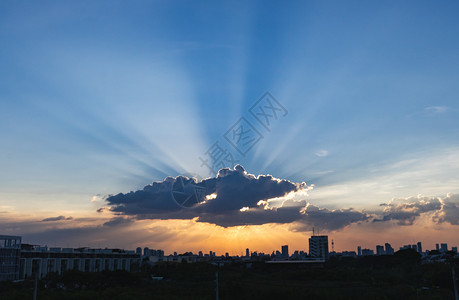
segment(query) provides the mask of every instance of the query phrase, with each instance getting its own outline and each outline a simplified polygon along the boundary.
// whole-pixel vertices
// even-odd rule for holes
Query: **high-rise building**
[[[362,249],[362,256],[370,256],[374,255],[374,251],[370,249]]]
[[[452,248],[452,252],[457,253],[458,252],[457,247],[457,246],[453,247]]]
[[[120,270],[129,271],[138,271],[141,263],[141,255],[137,254],[133,251],[118,249],[95,249],[83,247],[84,248],[49,248],[23,244],[20,261],[19,279],[32,278],[36,277],[43,278],[49,273],[54,272],[60,274],[68,270],[77,270],[83,272],[95,272]]]
[[[417,249],[418,253],[422,254],[423,253],[422,250],[422,246],[421,242],[418,242],[417,245]]]
[[[357,249],[357,255],[360,256],[362,255],[361,246],[358,246]]]
[[[20,261],[21,251],[21,236],[14,236],[0,235],[0,281],[5,281],[19,279]]]
[[[376,248],[376,254],[378,255],[382,255],[386,254],[384,250],[384,247],[381,245],[377,245]]]
[[[439,251],[440,250],[439,245],[437,242],[436,246],[436,250]]]
[[[324,235],[320,235],[322,236],[311,236],[309,239],[309,250],[310,256],[318,258],[328,259],[329,257],[328,236]]]
[[[448,250],[448,248],[447,243],[441,243],[440,248],[440,252],[447,252]]]
[[[285,245],[281,246],[282,253],[282,257],[287,258],[289,257],[289,254],[288,245]]]
[[[136,250],[136,254],[141,255],[142,255],[142,248],[141,247],[137,247]]]
[[[392,246],[388,243],[385,243],[385,254],[388,255],[392,255],[394,254],[394,250]]]
[[[249,257],[250,255],[250,253],[249,248],[246,248],[246,257]]]

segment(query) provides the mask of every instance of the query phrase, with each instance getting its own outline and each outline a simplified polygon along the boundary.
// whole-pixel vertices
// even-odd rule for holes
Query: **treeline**
[[[323,268],[312,268],[305,264],[291,265],[276,265],[261,263],[235,263],[227,266],[219,267],[206,263],[163,263],[153,266],[143,265],[141,272],[131,273],[120,271],[113,272],[85,273],[77,271],[69,271],[60,276],[53,274],[39,281],[38,299],[215,299],[215,274],[218,270],[220,299],[382,299],[440,299],[445,300],[454,299],[451,268],[458,265],[458,261],[454,259],[443,263],[422,264],[419,255],[413,251],[403,250],[392,256],[371,256],[355,258],[331,258]],[[1,299],[32,299],[34,280],[30,279],[20,283],[1,283],[0,288]],[[152,279],[152,275],[165,278],[159,281]]]

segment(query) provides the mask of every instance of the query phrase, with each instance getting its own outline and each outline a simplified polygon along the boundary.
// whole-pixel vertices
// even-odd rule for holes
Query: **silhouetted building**
[[[400,250],[413,249],[413,245],[405,245],[402,247],[400,247]]]
[[[356,257],[357,255],[355,251],[343,251],[340,253],[337,254],[340,255],[343,257]]]
[[[142,255],[142,248],[141,247],[137,247],[136,250],[136,254],[141,255]]]
[[[29,245],[21,250],[19,275],[19,279],[31,278],[38,274],[38,278],[42,278],[51,272],[57,272],[59,275],[68,270],[78,270],[84,272],[98,272],[106,270],[126,270],[124,271],[138,270],[141,262],[140,255],[132,251],[128,251],[120,249],[108,249],[72,248],[52,248]]]
[[[21,246],[21,236],[16,236],[0,235],[0,281],[4,281],[13,280],[19,279],[20,264]]]
[[[422,250],[422,246],[421,242],[418,242],[417,245],[417,249],[418,253],[422,254],[423,253]]]
[[[392,255],[394,254],[394,250],[392,246],[388,243],[385,243],[385,254],[388,255]]]
[[[287,258],[289,257],[289,254],[288,245],[285,245],[281,246],[282,253],[282,257]]]
[[[357,255],[360,256],[362,255],[361,246],[358,246],[357,249]]]
[[[376,254],[379,255],[383,255],[385,254],[384,247],[381,245],[377,245],[376,248]]]
[[[249,248],[246,248],[246,257],[250,257],[250,253]]]
[[[440,252],[447,252],[448,250],[448,248],[447,243],[441,243],[440,250]]]
[[[436,246],[436,250],[439,251],[440,250],[439,245],[437,242]]]
[[[374,255],[374,251],[370,249],[362,249],[362,256],[370,256]]]
[[[143,250],[143,255],[146,256],[154,256],[163,257],[164,255],[164,251],[159,249],[158,250],[152,249],[147,248],[149,247],[145,247]],[[141,248],[137,248],[136,253],[137,254],[139,254],[139,249]]]
[[[321,236],[311,236],[309,239],[309,253],[311,257],[327,259],[329,258],[328,237],[329,236],[323,235]]]
[[[455,246],[456,247],[452,247],[452,252],[457,253],[458,251],[457,252],[457,247]]]

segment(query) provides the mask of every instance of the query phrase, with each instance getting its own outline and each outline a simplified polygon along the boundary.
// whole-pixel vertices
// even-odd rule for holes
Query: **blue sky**
[[[311,202],[328,207],[370,207],[397,197],[422,195],[435,196],[458,193],[459,79],[459,3],[452,1],[435,2],[429,1],[325,1],[246,1],[234,2],[212,1],[88,1],[68,2],[2,1],[0,9],[0,210],[7,212],[52,215],[61,212],[85,214],[96,210],[91,200],[94,195],[104,196],[138,189],[154,181],[182,174],[208,175],[198,159],[217,141],[231,149],[222,136],[239,118],[246,117],[264,137],[245,155],[237,158],[249,173],[270,175],[316,186],[309,196]],[[249,108],[266,92],[270,92],[288,111],[287,115],[274,122],[269,133],[250,115]]]

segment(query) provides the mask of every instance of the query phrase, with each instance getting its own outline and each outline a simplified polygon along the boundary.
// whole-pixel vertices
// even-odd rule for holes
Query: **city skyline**
[[[0,2],[0,221],[1,235],[19,235],[32,244],[124,248],[141,246],[181,252],[206,249],[222,253],[242,253],[248,248],[264,252],[286,244],[291,249],[306,249],[313,227],[333,239],[336,252],[389,243],[395,248],[420,241],[427,250],[440,243],[456,246],[459,221],[459,58],[459,3],[450,0],[443,3],[361,3],[292,1],[287,3],[273,1],[225,2],[140,1],[135,3],[79,2]]]
[[[436,244],[436,249],[423,251],[422,242],[412,245],[406,245],[400,248],[400,252],[396,251],[389,243],[376,246],[376,252],[370,249],[358,247],[357,251],[334,252],[334,241],[331,241],[332,251],[329,251],[329,241],[327,235],[312,235],[309,239],[309,252],[295,250],[290,254],[288,245],[282,245],[280,250],[273,250],[271,254],[253,251],[246,247],[245,255],[230,255],[227,251],[223,256],[212,251],[195,253],[191,252],[167,254],[163,250],[138,247],[134,250],[84,247],[72,248],[52,247],[23,243],[21,236],[0,235],[0,256],[2,260],[0,271],[0,282],[9,281],[21,282],[31,278],[41,279],[46,278],[53,273],[64,276],[72,272],[100,272],[121,271],[137,273],[160,264],[165,267],[171,264],[206,263],[219,267],[238,264],[245,264],[246,268],[252,268],[252,262],[282,265],[302,264],[308,267],[324,267],[325,263],[330,260],[339,261],[343,258],[353,258],[360,262],[360,257],[371,256],[390,256],[403,257],[409,262],[414,253],[418,254],[417,258],[422,259],[423,263],[434,263],[443,262],[458,255],[457,246],[453,247],[449,251],[447,243]],[[163,280],[163,276],[150,275],[153,280]]]
[[[404,243],[399,246],[393,245],[388,241],[381,242],[372,246],[362,247],[360,244],[353,249],[341,249],[337,252],[334,248],[334,240],[326,235],[311,235],[308,240],[307,248],[298,248],[290,247],[289,244],[280,245],[276,248],[271,249],[265,252],[258,249],[253,249],[247,248],[239,253],[232,253],[227,250],[218,253],[212,249],[187,250],[179,253],[175,249],[168,252],[158,247],[153,247],[134,245],[122,249],[132,251],[139,255],[139,249],[141,254],[146,256],[145,251],[160,251],[162,256],[175,256],[189,253],[200,256],[208,256],[210,252],[211,255],[219,257],[231,255],[230,256],[246,257],[258,254],[271,256],[273,253],[280,257],[290,257],[297,253],[301,252],[309,256],[318,256],[318,253],[311,253],[311,238],[317,238],[317,244],[323,239],[326,244],[325,249],[321,250],[316,249],[315,252],[325,251],[331,255],[354,252],[355,256],[362,256],[362,250],[371,250],[373,255],[392,255],[399,250],[408,249],[413,249],[417,252],[421,253],[425,253],[436,250],[442,253],[450,251],[457,252],[457,243],[453,244],[438,242],[432,248],[421,246],[424,244],[420,241],[413,243]],[[61,245],[49,245],[35,244],[23,241],[22,244],[30,246],[35,246],[48,249],[64,249],[73,247],[65,247]],[[103,246],[95,247],[89,247],[80,245],[75,248],[112,249],[112,247]],[[19,236],[7,236],[3,235],[2,237],[17,238],[23,238]],[[382,252],[378,254],[378,247],[381,247]],[[318,247],[316,243],[315,247]]]

